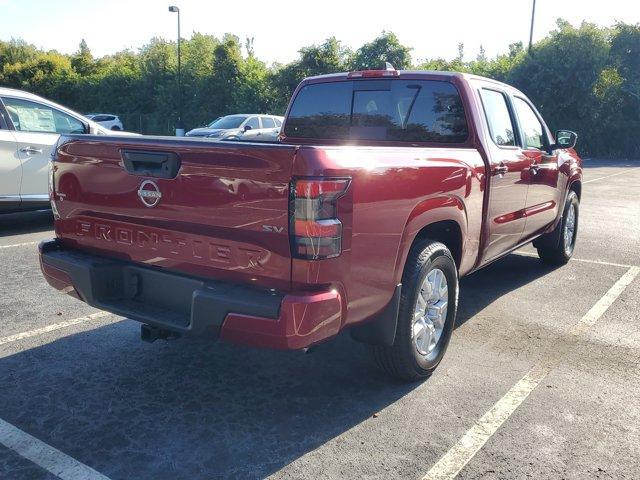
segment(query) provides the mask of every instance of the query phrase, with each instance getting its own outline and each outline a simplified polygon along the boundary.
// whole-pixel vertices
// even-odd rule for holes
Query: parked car
[[[73,111],[41,97],[22,91],[0,87],[0,212],[10,212],[46,208],[50,208],[47,181],[47,172],[52,149],[61,134],[82,134],[111,135],[116,133]],[[133,135],[126,132],[116,132],[122,135]]]
[[[209,124],[208,126],[191,130],[185,134],[189,137],[205,137],[218,140],[236,140],[241,138],[244,140],[260,140],[261,136],[272,138],[276,138],[284,118],[271,115],[249,114],[236,114],[222,117],[217,119]]]
[[[368,344],[378,364],[389,374],[409,381],[429,376],[441,361],[455,325],[460,278],[532,241],[543,261],[559,266],[570,260],[576,243],[582,185],[582,162],[574,149],[577,134],[564,130],[552,134],[528,98],[510,85],[462,73],[386,70],[344,73],[305,79],[293,93],[278,144],[204,142],[198,139],[85,137],[73,134],[61,138],[54,161],[51,185],[57,238],[40,245],[41,267],[49,284],[91,305],[142,322],[142,338],[149,341],[181,335],[207,335],[248,345],[286,349],[301,349],[323,342],[349,327],[354,338]],[[242,196],[227,190],[251,183]],[[272,199],[263,191],[273,189]]]
[[[279,141],[279,135],[281,130],[281,126],[271,129],[263,129],[259,131],[249,130],[227,136],[221,140],[228,141],[237,141],[260,142],[275,142]]]
[[[115,115],[111,114],[94,114],[96,113],[84,115],[88,118],[110,130],[119,131],[124,130],[123,124],[119,117]]]

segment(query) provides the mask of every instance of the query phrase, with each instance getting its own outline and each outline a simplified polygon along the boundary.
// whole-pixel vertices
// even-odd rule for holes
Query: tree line
[[[509,45],[507,51],[489,59],[481,47],[474,60],[465,60],[464,46],[460,44],[456,58],[449,60],[441,58],[418,61],[412,59],[410,48],[401,44],[393,32],[385,32],[353,52],[333,36],[320,44],[301,48],[297,59],[290,63],[269,65],[255,56],[252,38],[242,41],[232,34],[221,38],[197,33],[181,42],[183,119],[187,129],[202,125],[222,115],[243,112],[283,114],[294,88],[306,76],[345,71],[381,68],[388,61],[398,69],[453,70],[478,74],[512,84],[528,95],[553,129],[563,128],[575,130],[579,135],[579,151],[584,155],[640,159],[640,24],[618,23],[608,28],[584,22],[577,27],[558,19],[556,28],[529,50],[520,42]],[[66,55],[53,50],[43,51],[21,40],[0,41],[0,85],[26,90],[54,100],[80,112],[114,113],[120,115],[127,129],[149,134],[171,134],[178,107],[176,43],[160,38],[154,38],[137,52],[127,50],[95,59],[84,39],[75,53]]]

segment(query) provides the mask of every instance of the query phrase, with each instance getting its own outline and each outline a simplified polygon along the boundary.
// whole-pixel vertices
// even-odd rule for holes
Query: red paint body
[[[59,242],[67,248],[193,276],[253,285],[285,292],[278,321],[230,313],[221,328],[222,339],[273,348],[302,348],[336,335],[341,329],[373,319],[389,302],[403,270],[410,247],[422,230],[442,221],[459,233],[458,247],[454,253],[462,277],[555,227],[570,185],[581,181],[582,163],[574,150],[535,151],[514,147],[498,147],[490,137],[478,90],[486,85],[510,95],[524,95],[503,84],[468,75],[430,72],[401,72],[396,78],[441,80],[453,83],[461,94],[469,129],[467,142],[455,145],[370,142],[366,145],[346,145],[330,140],[320,145],[293,138],[282,138],[282,144],[246,144],[152,137],[70,137],[60,146],[55,164],[54,200],[57,213],[55,229]],[[342,253],[334,258],[312,261],[292,258],[289,240],[289,184],[297,177],[347,177],[352,180],[346,194],[338,200],[338,217],[342,225]],[[127,173],[122,166],[121,149],[174,152],[181,158],[181,169],[175,179],[155,179],[163,197],[154,209],[143,206],[137,192],[144,177]],[[67,288],[64,273],[42,268],[48,281],[57,289]],[[294,95],[307,83],[348,80],[346,74],[305,79]],[[509,168],[504,176],[491,175],[502,161]]]

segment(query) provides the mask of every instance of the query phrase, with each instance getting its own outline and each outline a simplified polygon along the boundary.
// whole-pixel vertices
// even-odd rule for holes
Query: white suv
[[[62,106],[35,95],[14,89],[0,88],[0,212],[5,212],[49,208],[48,185],[48,166],[52,149],[61,134],[133,135],[126,132],[117,132],[107,129],[87,118]]]
[[[119,117],[115,115],[111,114],[97,114],[96,113],[84,115],[88,118],[108,129],[116,131],[119,131],[123,130],[123,124]]]
[[[218,118],[207,126],[193,129],[187,132],[185,136],[192,137],[205,137],[212,140],[237,140],[241,139],[249,141],[275,141],[282,125],[283,117],[260,114],[234,114]]]

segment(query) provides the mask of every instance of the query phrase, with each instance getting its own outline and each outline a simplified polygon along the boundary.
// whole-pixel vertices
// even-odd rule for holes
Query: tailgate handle
[[[180,158],[176,153],[170,152],[147,151],[133,150],[122,150],[121,154],[125,170],[131,174],[136,175],[150,177],[170,179],[176,177],[180,168]]]

